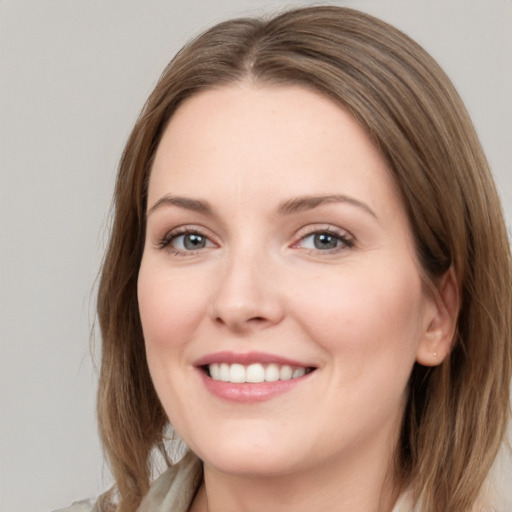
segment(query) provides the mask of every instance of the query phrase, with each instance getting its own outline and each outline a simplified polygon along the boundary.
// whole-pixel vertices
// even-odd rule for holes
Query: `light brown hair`
[[[144,242],[147,186],[154,154],[167,123],[182,101],[203,90],[245,80],[274,85],[298,84],[319,92],[350,111],[372,138],[392,172],[409,216],[419,259],[426,279],[433,282],[453,267],[462,299],[457,333],[450,356],[436,368],[414,367],[395,466],[403,484],[411,487],[424,512],[471,511],[504,435],[509,412],[509,386],[511,371],[512,284],[510,250],[499,200],[486,159],[466,110],[447,76],[424,50],[398,30],[366,14],[346,8],[327,6],[291,10],[268,20],[241,19],[220,23],[185,46],[169,64],[143,109],[127,143],[119,168],[115,194],[115,211],[111,237],[102,272],[98,297],[98,313],[102,336],[102,359],[98,398],[98,413],[102,442],[116,481],[120,499],[119,512],[133,512],[150,486],[151,452],[155,447],[165,453],[163,433],[169,423],[154,390],[148,370],[137,301],[137,280]]]

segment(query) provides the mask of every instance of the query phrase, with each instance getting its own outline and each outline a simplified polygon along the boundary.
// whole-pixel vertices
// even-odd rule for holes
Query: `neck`
[[[324,465],[320,468],[310,467],[299,473],[258,477],[253,475],[244,476],[227,474],[207,465],[204,466],[204,479],[190,512],[259,512],[263,510],[271,510],[275,512],[310,512],[317,509],[326,512],[391,512],[397,497],[397,484],[390,458],[373,458],[367,459],[359,453],[358,459],[352,464],[341,464],[334,459],[330,465]]]

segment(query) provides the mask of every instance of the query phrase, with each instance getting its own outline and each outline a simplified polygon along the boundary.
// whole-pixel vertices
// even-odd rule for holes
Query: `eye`
[[[189,253],[216,246],[207,236],[199,232],[187,230],[185,231],[173,231],[167,234],[159,244],[160,248],[168,248],[178,254],[185,253]]]
[[[171,242],[171,245],[177,249],[182,250],[190,251],[191,250],[196,250],[204,248],[208,245],[208,239],[202,235],[194,233],[188,233],[190,234],[185,234],[174,237]]]
[[[354,241],[350,238],[348,234],[332,230],[328,230],[316,231],[305,236],[298,242],[297,246],[305,249],[318,251],[331,252],[345,248],[349,248],[354,246]]]

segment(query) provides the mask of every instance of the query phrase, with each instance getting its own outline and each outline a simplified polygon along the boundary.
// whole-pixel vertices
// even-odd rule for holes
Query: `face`
[[[410,372],[424,341],[435,307],[421,280],[407,217],[384,160],[361,128],[348,112],[319,94],[297,87],[262,87],[240,84],[199,93],[182,105],[171,120],[158,147],[149,184],[146,240],[138,282],[138,297],[150,372],[160,399],[175,429],[208,467],[230,474],[285,475],[320,467],[341,468],[387,461],[398,435]]]

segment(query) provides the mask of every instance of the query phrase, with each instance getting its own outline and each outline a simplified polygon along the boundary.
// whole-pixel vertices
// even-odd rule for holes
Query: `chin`
[[[264,453],[246,455],[241,456],[238,454],[226,454],[223,456],[213,456],[207,459],[203,459],[204,463],[219,472],[236,477],[249,478],[255,478],[276,477],[288,474],[293,473],[293,466],[288,459],[286,462],[278,457],[272,456],[268,456]]]
[[[204,450],[199,447],[190,447],[206,465],[220,472],[234,476],[245,477],[260,477],[284,475],[293,472],[293,468],[299,464],[296,451],[282,444],[278,446],[275,442],[270,445],[266,445],[247,442],[248,436],[239,440],[228,439],[229,442],[210,442]],[[295,458],[290,456],[295,453]]]

